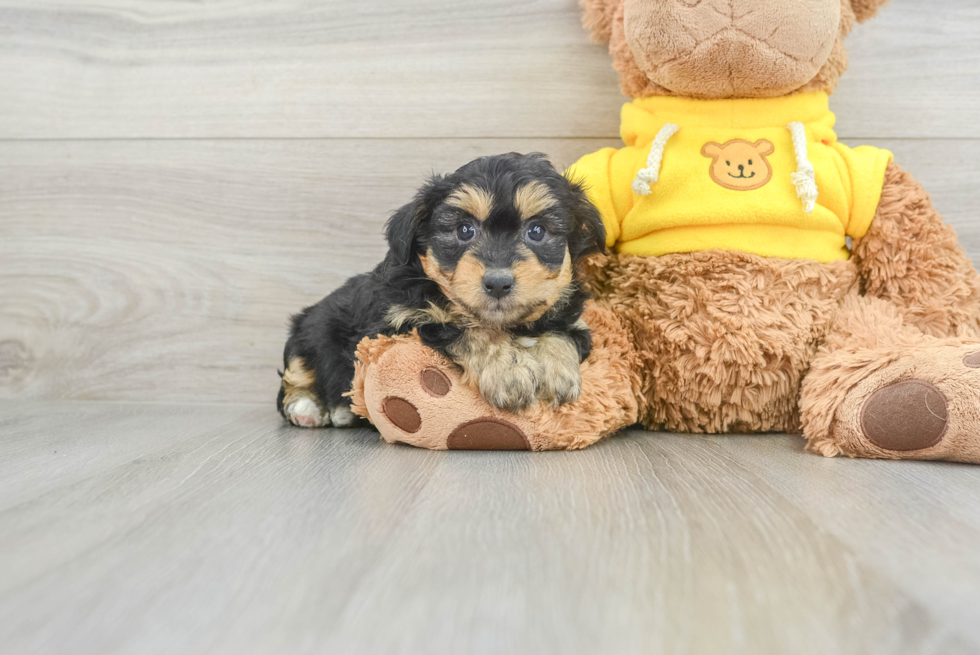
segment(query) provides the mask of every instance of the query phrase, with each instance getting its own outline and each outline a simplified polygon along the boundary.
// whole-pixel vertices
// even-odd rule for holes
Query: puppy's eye
[[[752,165],[753,164],[753,160],[751,159],[748,160],[748,165]]]
[[[465,223],[458,226],[456,230],[457,238],[461,241],[468,241],[474,238],[476,231],[474,226],[469,223]]]
[[[529,227],[527,231],[527,237],[531,240],[536,242],[540,242],[545,238],[546,234],[546,230],[540,225],[534,224]]]
[[[731,165],[730,161],[728,161],[726,160],[725,164],[729,166]]]

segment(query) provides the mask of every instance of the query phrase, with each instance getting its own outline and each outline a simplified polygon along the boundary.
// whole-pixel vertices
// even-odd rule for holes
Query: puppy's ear
[[[598,209],[589,201],[585,192],[579,183],[570,182],[573,201],[572,208],[572,217],[573,223],[568,242],[569,252],[573,261],[577,261],[590,254],[604,251],[606,244],[606,232]]]
[[[386,237],[389,247],[388,257],[395,265],[407,265],[416,252],[416,236],[418,229],[422,222],[419,209],[419,204],[416,200],[405,205],[395,212],[388,220],[386,226]]]
[[[451,186],[443,176],[432,176],[418,192],[413,201],[403,206],[390,217],[386,225],[386,237],[389,247],[388,259],[398,265],[409,265],[424,249],[426,232],[433,210],[446,196]]]

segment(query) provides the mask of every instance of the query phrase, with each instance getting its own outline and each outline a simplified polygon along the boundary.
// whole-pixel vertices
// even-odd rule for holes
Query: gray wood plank
[[[476,156],[493,152],[543,150],[561,166],[614,140],[191,141],[5,143],[0,164],[0,338],[0,397],[202,402],[269,402],[278,386],[277,373],[288,315],[318,300],[352,274],[370,269],[383,255],[382,225],[389,212],[408,200],[428,172],[452,170]],[[975,209],[980,165],[974,156],[977,141],[882,141],[871,142],[894,150],[898,159],[923,180],[973,256],[980,255],[980,226]]]
[[[615,134],[620,98],[617,81],[602,47],[593,46],[581,27],[576,0],[554,0],[441,3],[437,0],[416,0],[394,3],[384,0],[280,0],[257,3],[246,0],[201,4],[122,0],[82,3],[66,0],[4,0],[0,5],[0,76],[9,90],[0,101],[0,136],[17,138],[192,137],[344,137],[596,135]]]
[[[882,545],[858,535],[837,535],[833,522],[880,521],[877,505],[845,500],[860,496],[867,483],[850,462],[802,455],[794,437],[744,440],[631,432],[578,453],[438,453],[382,444],[372,431],[304,431],[284,426],[269,408],[246,409],[234,420],[186,440],[187,408],[159,420],[174,431],[146,452],[108,466],[78,461],[76,479],[0,511],[0,651],[23,653],[270,653],[274,652],[577,653],[958,653],[977,652],[980,637],[973,622],[927,602],[921,591],[928,583],[898,585],[874,561]],[[904,494],[913,505],[907,513],[945,511],[922,497],[947,480],[949,466],[925,463],[866,462],[893,472],[878,477],[879,494]],[[121,404],[98,404],[106,419],[73,432],[79,440],[115,439],[140,429],[130,419],[158,409]],[[938,538],[924,546],[937,565],[977,583],[974,569],[960,569],[957,548]],[[791,470],[815,497],[832,486],[837,519],[830,520],[783,480]],[[908,521],[893,526],[893,557],[922,529]],[[980,602],[980,584],[957,591],[968,607]],[[975,515],[960,516],[965,539],[980,528]],[[6,406],[4,416],[35,416],[37,409]],[[213,407],[214,413],[229,418],[231,408]],[[977,469],[964,467],[963,485]]]
[[[302,0],[230,0],[219,3],[170,3],[151,0],[0,0],[0,138],[281,137],[612,137],[618,132],[618,105],[623,101],[606,50],[591,44],[581,28],[576,0],[509,0],[444,3],[437,0],[386,1]],[[980,8],[974,0],[946,0],[939,12],[930,3],[896,0],[875,21],[858,28],[849,40],[852,67],[835,98],[844,137],[980,137],[976,108],[980,102]]]
[[[802,438],[793,444],[772,437],[736,436],[712,444],[747,468],[753,469],[765,460],[765,481],[834,537],[853,549],[863,565],[880,573],[962,627],[980,644],[980,627],[974,622],[977,615],[974,597],[980,587],[980,551],[976,548],[980,537],[980,472],[972,465],[911,462],[892,467],[879,461],[842,459],[817,461],[808,456],[792,457],[787,453],[802,449]]]
[[[195,441],[207,430],[230,424],[241,425],[240,418],[248,406],[224,405],[219,408],[203,405],[158,405],[120,406],[72,402],[51,403],[42,401],[15,404],[0,401],[0,510],[46,493],[54,489],[138,458],[153,458],[162,444],[172,446],[182,440]],[[266,403],[266,411],[274,405]]]
[[[922,138],[939,137],[954,139],[980,136],[977,118],[980,106],[980,5],[973,0],[959,0],[937,4],[915,0],[892,0],[875,19],[857,28],[848,41],[849,67],[830,103],[838,118],[838,134],[851,138],[884,137]]]

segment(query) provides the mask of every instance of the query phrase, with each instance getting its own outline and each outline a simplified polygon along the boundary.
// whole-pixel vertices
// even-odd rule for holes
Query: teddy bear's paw
[[[446,358],[416,341],[402,341],[387,350],[368,366],[364,381],[364,403],[370,418],[386,441],[402,443],[430,449],[497,450],[531,450],[534,425],[522,416],[495,409],[482,398],[478,389],[461,381],[461,371]]]
[[[849,392],[837,414],[833,431],[838,451],[853,456],[899,459],[942,459],[980,463],[980,344],[959,345],[940,342],[933,346],[919,349],[911,356],[900,359],[866,378]]]

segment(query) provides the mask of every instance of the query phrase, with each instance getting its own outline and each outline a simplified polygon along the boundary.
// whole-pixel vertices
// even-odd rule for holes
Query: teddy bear
[[[621,146],[582,156],[565,174],[584,185],[606,226],[606,249],[586,264],[592,298],[582,318],[592,331],[593,351],[583,364],[579,399],[557,407],[543,402],[517,413],[489,406],[452,363],[410,335],[365,339],[360,345],[351,394],[354,412],[373,422],[385,440],[433,449],[578,449],[638,422],[648,429],[700,433],[801,432],[810,451],[823,455],[897,459],[940,459],[980,463],[980,276],[921,186],[883,150],[866,146],[851,148],[838,142],[828,100],[847,64],[844,40],[856,23],[873,18],[885,0],[582,0],[584,24],[597,42],[607,43],[624,93],[633,100],[622,107]]]

